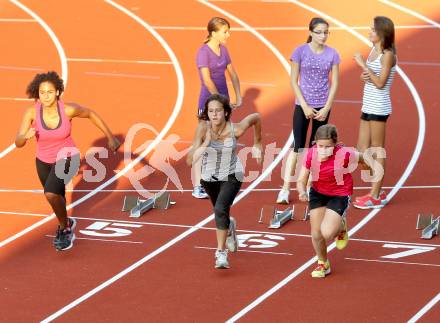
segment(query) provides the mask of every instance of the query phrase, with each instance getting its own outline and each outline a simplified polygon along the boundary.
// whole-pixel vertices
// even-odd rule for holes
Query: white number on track
[[[384,244],[383,247],[386,248],[401,249],[399,248],[406,249],[411,249],[409,250],[408,250],[383,256],[380,257],[382,258],[393,259],[397,259],[417,254],[428,252],[436,249],[435,247],[431,247],[414,245],[391,244],[390,244]]]
[[[118,237],[127,236],[133,233],[132,231],[125,228],[139,228],[143,226],[138,224],[110,222],[97,221],[90,225],[84,230],[80,230],[79,232],[85,235],[103,237]],[[103,231],[105,232],[98,232]]]
[[[272,248],[278,246],[278,242],[273,240],[285,240],[285,238],[281,236],[269,234],[241,234],[236,236],[239,242],[239,247],[244,248],[248,247],[249,248],[257,249],[268,248]]]

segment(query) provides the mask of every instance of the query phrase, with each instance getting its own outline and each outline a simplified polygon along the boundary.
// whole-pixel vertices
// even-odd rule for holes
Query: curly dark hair
[[[212,101],[217,101],[221,103],[224,109],[226,122],[227,121],[229,121],[232,112],[232,108],[230,104],[229,98],[223,95],[219,94],[213,94],[206,100],[203,111],[198,118],[200,119],[198,120],[204,120],[208,121],[209,120],[208,113],[208,104]]]
[[[45,82],[49,82],[53,84],[55,88],[58,93],[57,98],[58,100],[64,90],[64,86],[63,81],[58,74],[54,71],[50,71],[46,73],[37,74],[27,87],[26,92],[29,98],[37,100],[39,97],[39,87],[41,83]]]

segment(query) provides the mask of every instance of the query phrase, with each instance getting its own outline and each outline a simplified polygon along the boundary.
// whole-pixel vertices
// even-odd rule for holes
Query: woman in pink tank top
[[[75,104],[65,104],[59,99],[64,89],[63,81],[55,71],[47,73],[37,74],[27,88],[26,94],[35,101],[35,105],[26,109],[21,125],[15,140],[15,144],[17,148],[23,147],[27,141],[35,137],[37,141],[36,164],[38,176],[44,188],[44,194],[57,217],[59,224],[53,244],[57,250],[65,250],[72,247],[75,236],[73,230],[76,224],[76,220],[67,216],[65,193],[65,186],[78,171],[80,159],[79,152],[71,136],[71,118],[87,118],[104,133],[108,140],[108,146],[113,152],[119,148],[120,144],[103,120],[93,111]]]

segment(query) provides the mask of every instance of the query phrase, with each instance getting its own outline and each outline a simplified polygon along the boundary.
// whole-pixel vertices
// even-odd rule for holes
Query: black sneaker
[[[72,230],[70,231],[74,231],[75,228],[77,223],[76,219],[72,218],[69,217],[68,220],[68,227]]]
[[[73,242],[75,239],[75,235],[72,230],[71,227],[66,227],[65,229],[61,230],[60,229],[56,232],[60,234],[56,237],[54,241],[54,245],[57,251],[67,250],[73,247]]]

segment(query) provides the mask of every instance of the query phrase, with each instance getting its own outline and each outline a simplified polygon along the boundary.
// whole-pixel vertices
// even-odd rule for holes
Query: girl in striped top
[[[390,89],[395,73],[397,59],[394,39],[395,37],[394,24],[389,18],[381,16],[374,17],[374,24],[369,34],[369,39],[373,43],[373,47],[366,61],[363,58],[361,54],[357,53],[354,57],[355,61],[362,69],[361,79],[365,82],[363,97],[361,120],[359,130],[358,145],[358,149],[362,152],[370,148],[378,149],[379,154],[375,158],[383,170],[385,166],[385,158],[378,158],[386,155],[380,154],[380,150],[384,151],[386,122],[392,111],[390,95]],[[379,208],[384,206],[387,202],[385,192],[381,190],[383,179],[382,175],[379,179],[373,182],[371,190],[368,194],[355,199],[354,206],[362,209]]]

